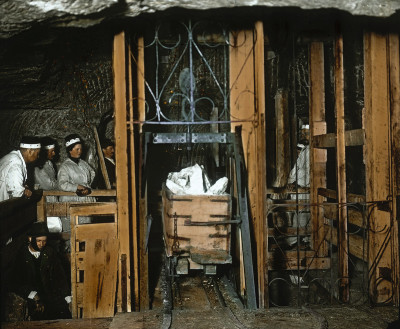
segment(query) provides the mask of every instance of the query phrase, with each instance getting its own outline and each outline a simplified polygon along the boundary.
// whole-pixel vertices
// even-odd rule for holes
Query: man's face
[[[46,245],[47,243],[47,238],[46,236],[42,236],[40,237],[35,237],[37,238],[31,237],[30,236],[29,241],[32,242],[31,240],[34,239],[36,239],[36,244],[40,252]]]
[[[38,159],[39,155],[40,149],[29,149],[28,148],[27,153],[26,163],[32,163],[36,161]]]
[[[107,146],[107,147],[102,149],[103,151],[104,156],[108,158],[113,158],[115,150],[114,151],[114,146],[110,145],[111,146]]]
[[[47,237],[45,236],[41,236],[43,237],[36,237],[36,243],[39,249],[40,250],[41,250],[45,247],[47,242]]]
[[[55,154],[55,149],[53,148],[49,149],[47,151],[47,156],[48,160],[52,160],[54,157],[56,153]]]

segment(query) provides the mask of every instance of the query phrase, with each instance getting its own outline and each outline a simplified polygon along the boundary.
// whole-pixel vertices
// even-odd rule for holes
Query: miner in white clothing
[[[0,202],[15,197],[24,197],[28,198],[32,195],[32,191],[25,185],[27,178],[27,164],[35,162],[38,158],[41,146],[39,138],[32,136],[23,136],[19,146],[19,150],[12,151],[8,154],[0,159]]]
[[[49,137],[45,137],[41,139],[41,143],[42,149],[41,148],[39,159],[35,165],[34,173],[35,179],[35,184],[38,184],[41,189],[46,190],[57,190],[58,188],[55,166],[53,162],[56,154],[55,149],[56,145],[54,140]],[[49,202],[55,202],[58,200],[53,200],[53,198],[49,196],[46,200]]]
[[[65,191],[74,192],[77,194],[73,196],[60,196],[59,201],[62,202],[95,202],[96,198],[88,196],[91,192],[91,185],[95,177],[95,171],[87,162],[81,159],[83,143],[82,139],[76,134],[70,134],[65,139],[65,144],[68,156],[68,157],[60,166],[57,177],[59,189]],[[71,230],[69,217],[64,217],[62,220],[63,231],[68,232]],[[83,217],[79,216],[79,223],[91,223],[91,217]]]
[[[41,140],[41,149],[39,159],[35,165],[34,171],[34,175],[35,183],[37,187],[46,191],[56,190],[58,189],[57,176],[54,161],[56,154],[56,143],[52,138],[48,137],[42,137]],[[62,228],[61,219],[58,217],[51,216],[53,217],[47,217],[47,225],[50,232],[61,232]],[[46,202],[51,203],[58,202],[58,196],[46,196]]]

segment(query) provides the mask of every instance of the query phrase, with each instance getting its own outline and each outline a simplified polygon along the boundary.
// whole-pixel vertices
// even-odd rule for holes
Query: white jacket
[[[22,197],[25,189],[25,182],[27,178],[27,171],[25,162],[20,151],[16,150],[11,152],[0,159],[0,202],[9,199],[7,191],[11,191],[13,197]]]
[[[34,172],[35,183],[40,185],[40,188],[44,190],[56,190],[58,187],[58,185],[56,177],[56,172],[53,163],[49,160],[47,160],[43,166],[43,168],[35,167]],[[47,202],[57,202],[58,198],[54,196],[47,196],[47,199],[46,197]]]
[[[78,165],[72,160],[68,158],[61,164],[57,177],[58,183],[59,188],[64,191],[76,192],[78,185],[82,185],[90,188],[95,176],[95,172],[93,168],[86,162],[80,158]],[[62,196],[58,199],[62,202],[72,201],[81,202],[95,202],[95,197],[76,196]]]
[[[310,149],[308,144],[300,153],[297,160],[295,165],[292,169],[289,175],[288,182],[290,184],[296,182],[296,169],[297,171],[297,182],[298,186],[303,187],[310,187]],[[297,196],[298,199],[309,199],[309,194],[305,193],[299,193]],[[296,194],[291,194],[291,199],[296,199]]]

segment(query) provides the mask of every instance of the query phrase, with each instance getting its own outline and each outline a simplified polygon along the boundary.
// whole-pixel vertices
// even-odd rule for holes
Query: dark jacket
[[[116,176],[115,169],[116,169],[114,164],[106,158],[104,158],[104,160],[109,179],[111,187],[113,190],[115,188]],[[97,185],[99,189],[106,189],[106,185],[101,169],[101,168],[99,163],[98,178],[98,185]]]
[[[63,269],[59,257],[54,250],[49,246],[44,247],[39,258],[37,260],[29,251],[27,245],[24,245],[18,253],[15,262],[13,280],[14,280],[13,289],[17,294],[26,299],[31,291],[37,291],[41,299],[46,303],[50,303],[63,301],[66,296],[70,296],[71,292]]]

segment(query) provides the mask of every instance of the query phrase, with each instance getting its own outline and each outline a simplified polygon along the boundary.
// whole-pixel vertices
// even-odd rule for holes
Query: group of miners
[[[105,180],[102,174],[97,175],[94,169],[85,161],[81,159],[84,143],[80,136],[76,134],[70,134],[65,139],[65,146],[67,153],[67,157],[56,171],[55,159],[57,150],[55,141],[49,137],[40,138],[32,136],[25,136],[21,139],[18,150],[14,150],[0,159],[0,202],[14,198],[31,198],[34,189],[72,191],[76,195],[59,196],[47,196],[47,202],[96,202],[95,198],[90,196],[92,187],[105,189]],[[27,307],[27,319],[34,320],[70,318],[71,292],[58,251],[47,244],[50,230],[56,232],[70,232],[70,224],[69,217],[48,217],[46,222],[35,222],[27,233],[28,239],[15,258],[10,291],[22,298]],[[105,138],[101,143],[105,165],[111,186],[115,188],[116,179],[113,142]],[[82,219],[85,223],[89,223],[91,218],[87,217]]]

